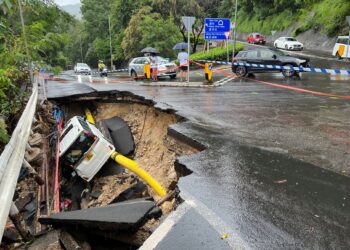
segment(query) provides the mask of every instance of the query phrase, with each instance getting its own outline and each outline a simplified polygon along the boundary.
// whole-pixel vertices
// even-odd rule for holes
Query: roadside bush
[[[54,74],[54,75],[58,75],[61,71],[62,73],[62,68],[59,66],[55,66],[57,67],[54,67],[51,69]]]
[[[198,52],[191,55],[190,54],[190,59],[193,60],[211,60],[226,61],[227,57],[227,51],[226,47],[216,47],[218,48],[211,49],[208,51]],[[236,43],[236,53],[244,49],[244,47],[243,45],[238,43],[237,45]],[[229,49],[229,54],[230,58],[232,57],[232,53],[233,45],[229,45],[228,51]]]

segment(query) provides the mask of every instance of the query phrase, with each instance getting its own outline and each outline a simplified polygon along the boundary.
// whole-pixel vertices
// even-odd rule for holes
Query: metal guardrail
[[[36,106],[38,98],[38,87],[37,80],[33,83],[32,94],[12,135],[10,141],[6,146],[0,157],[0,242],[1,242],[4,231],[9,213],[17,183],[18,178],[22,164],[23,164],[26,147],[30,133],[33,120],[36,109]]]

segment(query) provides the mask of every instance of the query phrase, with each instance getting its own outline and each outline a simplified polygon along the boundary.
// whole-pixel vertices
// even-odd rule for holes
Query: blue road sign
[[[204,37],[205,40],[226,40],[225,32],[229,32],[230,30],[230,25],[231,23],[229,18],[205,18],[205,22]]]

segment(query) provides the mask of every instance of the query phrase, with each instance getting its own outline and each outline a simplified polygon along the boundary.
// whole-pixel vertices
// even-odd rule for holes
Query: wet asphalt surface
[[[313,95],[268,86],[254,80],[260,80],[317,91],[349,96],[350,80],[346,77],[330,76],[326,74],[302,73],[298,79],[285,79],[279,74],[260,74],[248,79],[233,79],[222,87],[212,89],[157,87],[139,86],[136,82],[120,83],[90,83],[84,80],[85,84],[52,82],[48,82],[48,97],[56,98],[62,96],[92,92],[109,93],[116,90],[134,94],[154,101],[159,108],[175,110],[179,115],[187,119],[184,123],[172,125],[172,129],[204,145],[207,149],[196,155],[179,158],[180,162],[193,171],[191,175],[181,178],[179,182],[180,189],[189,193],[204,204],[230,226],[236,234],[228,237],[241,237],[251,249],[350,249],[350,243],[350,168],[349,164],[350,160],[350,100],[346,99]],[[350,64],[333,60],[323,60],[315,57],[310,63],[315,67],[350,69]],[[227,76],[215,75],[214,81]],[[207,246],[202,249],[211,249]]]

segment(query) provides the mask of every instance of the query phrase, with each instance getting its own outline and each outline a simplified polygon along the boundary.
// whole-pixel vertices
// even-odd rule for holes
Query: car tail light
[[[238,59],[237,58],[233,58],[232,61],[234,63],[238,61]]]

